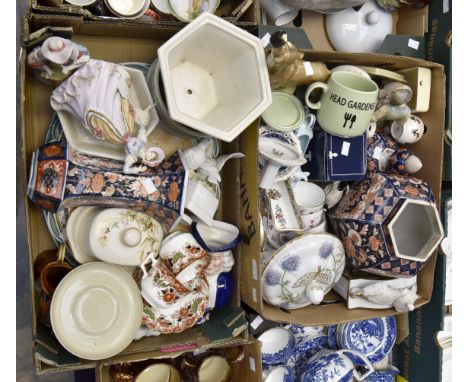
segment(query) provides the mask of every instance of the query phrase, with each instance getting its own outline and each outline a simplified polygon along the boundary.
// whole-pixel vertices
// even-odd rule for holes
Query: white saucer
[[[116,355],[127,347],[132,341],[141,323],[143,304],[138,286],[128,273],[116,266],[99,262],[94,262],[79,266],[69,273],[59,284],[53,296],[50,309],[50,316],[52,327],[57,338],[64,348],[78,357],[93,360],[100,360]]]

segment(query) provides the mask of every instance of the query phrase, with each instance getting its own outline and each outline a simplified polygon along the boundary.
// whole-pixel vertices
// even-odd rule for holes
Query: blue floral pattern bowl
[[[293,354],[295,347],[295,341],[294,336],[286,329],[277,327],[265,331],[258,339],[262,344],[261,351],[262,349],[262,363],[267,365],[282,364],[286,364],[289,358]]]

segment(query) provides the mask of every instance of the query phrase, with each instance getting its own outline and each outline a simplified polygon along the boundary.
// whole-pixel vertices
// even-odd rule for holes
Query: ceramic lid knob
[[[369,25],[373,25],[378,23],[380,20],[380,16],[378,12],[374,11],[367,13],[366,18],[366,20]]]
[[[313,286],[314,285],[309,285],[306,289],[306,295],[310,302],[314,305],[319,305],[322,301],[324,297],[324,291]]]
[[[419,171],[422,167],[423,165],[420,159],[415,155],[412,155],[408,157],[405,162],[405,168],[408,172],[409,173],[415,173]]]
[[[140,242],[142,237],[141,233],[138,229],[134,228],[128,228],[122,232],[121,239],[122,244],[129,247],[133,247],[137,246]]]
[[[64,50],[65,46],[65,44],[62,40],[56,39],[51,39],[51,40],[49,44],[49,49],[52,51],[56,52]]]

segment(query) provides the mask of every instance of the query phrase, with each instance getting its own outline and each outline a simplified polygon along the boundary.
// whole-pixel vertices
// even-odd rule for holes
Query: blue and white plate
[[[338,342],[342,349],[346,349],[355,350],[361,353],[367,357],[371,363],[376,363],[382,360],[391,350],[395,342],[397,333],[396,326],[396,319],[392,316],[387,317],[371,319],[347,323],[340,325],[340,329],[338,335]],[[356,358],[358,364],[359,362]]]
[[[339,349],[336,336],[337,334],[337,325],[332,325],[328,327],[328,345],[330,349],[334,349],[335,350]]]

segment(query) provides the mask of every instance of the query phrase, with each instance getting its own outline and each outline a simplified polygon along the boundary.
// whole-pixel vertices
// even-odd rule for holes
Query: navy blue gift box
[[[349,138],[344,138],[332,135],[322,130],[315,130],[313,138],[310,142],[304,155],[308,162],[301,167],[302,171],[311,173],[308,178],[311,181],[352,181],[365,179],[367,166],[366,148],[367,142],[367,132],[360,136]]]

